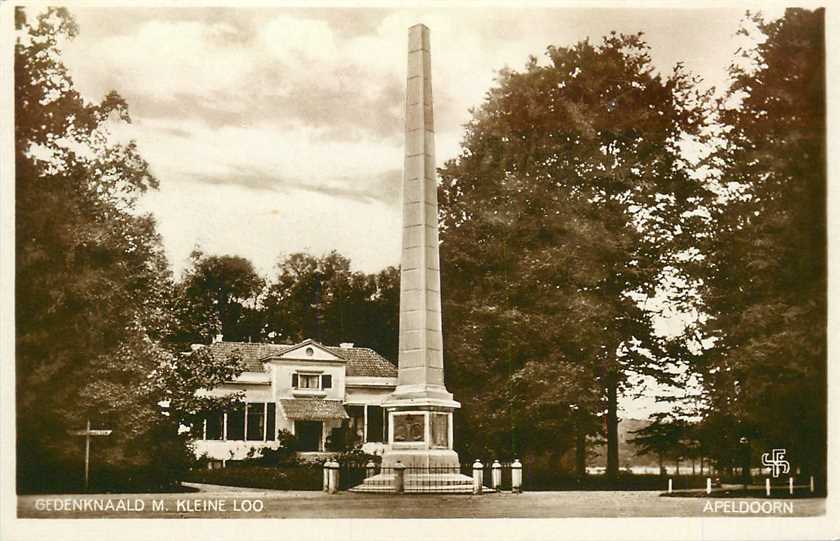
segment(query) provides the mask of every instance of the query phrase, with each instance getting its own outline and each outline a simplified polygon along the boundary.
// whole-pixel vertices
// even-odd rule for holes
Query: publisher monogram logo
[[[771,453],[762,453],[762,462],[763,466],[771,468],[773,477],[776,478],[783,473],[789,473],[790,469],[790,463],[785,459],[786,449],[773,449]]]

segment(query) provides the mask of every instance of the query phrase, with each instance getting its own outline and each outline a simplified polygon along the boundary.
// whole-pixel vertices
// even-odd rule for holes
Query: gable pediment
[[[337,361],[341,362],[345,360],[334,354],[318,343],[312,340],[307,340],[294,346],[290,349],[280,355],[273,357],[277,359],[290,360],[315,361]]]

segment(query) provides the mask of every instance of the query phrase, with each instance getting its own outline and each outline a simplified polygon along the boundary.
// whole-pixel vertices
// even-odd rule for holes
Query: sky
[[[302,251],[320,255],[334,249],[351,258],[354,269],[372,273],[400,262],[400,205],[407,28],[421,21],[431,29],[432,73],[438,166],[458,155],[464,125],[470,118],[470,108],[479,107],[500,68],[522,69],[531,54],[542,59],[547,45],[568,46],[587,38],[596,42],[611,31],[646,34],[655,68],[666,74],[680,61],[707,86],[725,87],[727,67],[741,42],[736,33],[744,8],[682,9],[555,9],[475,8],[471,9],[201,8],[74,8],[70,8],[80,27],[79,36],[64,45],[63,56],[78,89],[89,100],[98,100],[114,89],[127,100],[133,124],[116,128],[116,137],[135,140],[161,186],[142,197],[139,208],[155,215],[172,268],[179,276],[195,246],[210,254],[229,254],[247,257],[262,276],[269,278],[282,255]],[[641,415],[652,407],[650,401],[624,404],[631,414]],[[780,9],[763,10],[770,17],[781,15]]]

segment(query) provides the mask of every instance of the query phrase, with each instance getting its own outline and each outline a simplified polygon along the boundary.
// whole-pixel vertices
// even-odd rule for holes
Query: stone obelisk
[[[440,274],[434,132],[429,29],[421,23],[409,28],[407,82],[405,116],[405,154],[402,199],[403,216],[402,239],[399,350],[398,386],[382,405],[388,410],[388,449],[383,456],[383,466],[391,466],[398,460],[407,466],[458,466],[458,457],[452,448],[452,411],[461,406],[445,388],[442,342]]]

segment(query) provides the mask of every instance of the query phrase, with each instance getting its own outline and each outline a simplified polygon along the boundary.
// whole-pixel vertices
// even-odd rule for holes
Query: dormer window
[[[296,390],[324,390],[332,388],[332,379],[331,375],[325,374],[301,373],[292,373],[292,388]]]

